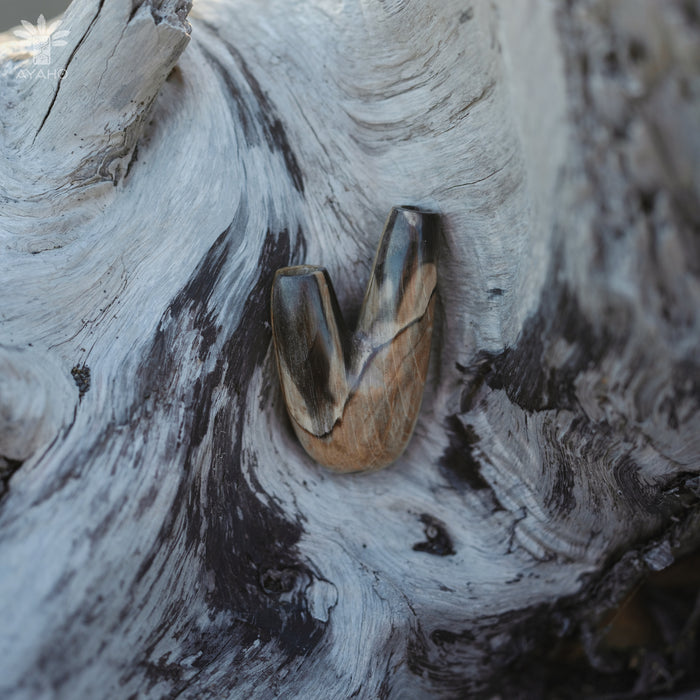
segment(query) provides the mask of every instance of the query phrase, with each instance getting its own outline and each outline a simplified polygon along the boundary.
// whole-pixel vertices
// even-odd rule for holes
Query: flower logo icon
[[[33,63],[36,65],[50,65],[52,48],[66,45],[65,37],[69,35],[71,31],[65,30],[56,31],[61,24],[61,20],[56,21],[48,26],[42,13],[38,18],[36,27],[26,20],[22,20],[23,29],[18,29],[14,31],[15,36],[32,42]]]

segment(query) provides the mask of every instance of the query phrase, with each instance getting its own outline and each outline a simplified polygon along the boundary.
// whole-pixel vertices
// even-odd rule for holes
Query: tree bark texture
[[[663,570],[700,544],[700,3],[682,0],[307,0],[197,0],[193,10],[185,0],[75,0],[62,19],[67,45],[53,48],[51,70],[37,73],[30,45],[9,33],[0,36],[0,476],[0,693],[3,697],[380,698],[542,697],[551,691],[552,650],[575,639],[589,671],[590,695],[613,688],[621,694],[686,687],[692,675],[677,656],[662,658],[667,675],[653,674],[649,655],[630,671],[600,648],[606,615],[652,572]],[[356,319],[383,222],[395,204],[439,212],[443,223],[431,363],[416,432],[401,460],[376,474],[336,475],[314,464],[298,443],[285,413],[271,342],[269,297],[274,272],[304,262],[327,267],[346,318]],[[691,649],[700,609],[697,605],[682,631]]]

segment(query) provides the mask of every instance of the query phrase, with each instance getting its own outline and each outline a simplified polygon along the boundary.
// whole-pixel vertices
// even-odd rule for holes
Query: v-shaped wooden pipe
[[[345,326],[328,272],[320,266],[305,265],[283,268],[276,272],[272,290],[272,328],[278,368],[287,410],[297,436],[310,456],[317,462],[339,472],[374,470],[390,464],[400,456],[410,440],[419,412],[429,362],[437,277],[436,257],[439,231],[439,215],[408,207],[393,208],[383,232],[355,332],[351,334]]]

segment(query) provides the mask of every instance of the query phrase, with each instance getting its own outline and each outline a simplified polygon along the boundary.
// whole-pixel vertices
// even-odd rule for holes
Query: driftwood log
[[[0,37],[0,452],[0,695],[4,698],[377,698],[542,697],[556,690],[555,668],[567,668],[573,693],[633,693],[689,687],[699,607],[690,606],[679,633],[658,653],[613,654],[603,643],[607,617],[652,571],[664,570],[700,544],[700,3],[690,0],[346,0],[199,0],[192,11],[185,0],[75,0],[63,17],[64,46],[52,46],[51,65],[38,70],[31,45],[9,32]],[[384,218],[394,204],[440,212],[443,222],[431,361],[416,433],[400,461],[379,472],[344,476],[318,467],[299,446],[285,412],[271,343],[270,290],[276,269],[306,262],[328,268],[345,317],[356,320]]]

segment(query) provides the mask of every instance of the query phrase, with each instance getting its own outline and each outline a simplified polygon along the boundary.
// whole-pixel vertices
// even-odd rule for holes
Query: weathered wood
[[[461,1],[199,1],[187,24],[188,2],[75,0],[63,19],[69,43],[54,52],[55,75],[26,77],[33,55],[11,32],[0,37],[0,372],[0,477],[7,482],[0,509],[0,696],[31,697],[461,697],[488,692],[539,697],[548,689],[543,671],[572,657],[547,655],[558,643],[580,643],[590,687],[624,693],[665,688],[692,678],[671,639],[655,656],[640,652],[622,680],[602,642],[605,614],[648,576],[697,546],[700,539],[700,236],[699,3],[679,0]],[[383,217],[399,201],[442,214],[443,230],[431,359],[414,438],[394,465],[374,473],[338,476],[319,467],[301,448],[286,417],[271,344],[270,289],[277,269],[310,261],[327,269],[347,318],[357,317]],[[661,664],[671,682],[651,672]]]

